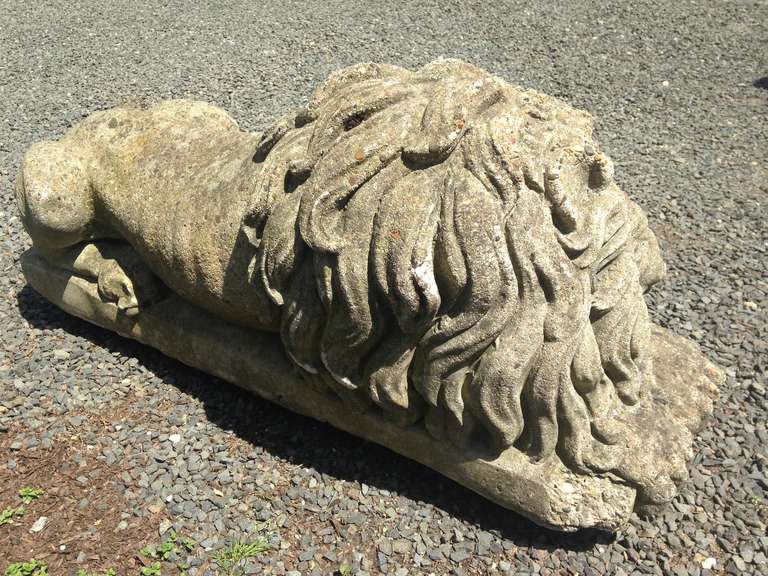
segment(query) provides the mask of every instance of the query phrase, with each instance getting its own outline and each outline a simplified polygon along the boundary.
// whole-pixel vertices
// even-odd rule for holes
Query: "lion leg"
[[[157,281],[132,248],[115,234],[95,217],[93,188],[88,171],[89,162],[85,150],[68,142],[66,138],[59,142],[43,142],[33,146],[23,160],[16,187],[17,199],[23,223],[31,238],[35,247],[50,264],[97,282],[100,296],[106,301],[113,302],[129,317],[138,314],[140,299],[145,301],[158,292]]]
[[[106,241],[86,242],[57,252],[53,263],[58,267],[71,271],[80,276],[96,282],[99,296],[106,302],[113,302],[122,313],[129,317],[137,316],[142,309],[164,297],[167,291],[164,286],[129,244],[123,241]]]

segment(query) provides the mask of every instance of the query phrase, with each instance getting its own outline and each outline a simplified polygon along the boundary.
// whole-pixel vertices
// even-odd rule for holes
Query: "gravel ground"
[[[195,539],[195,545],[171,554],[198,576],[214,569],[210,558],[235,538],[265,539],[274,547],[247,565],[247,573],[328,574],[348,563],[354,573],[419,574],[768,574],[766,445],[767,239],[768,3],[748,1],[560,3],[554,8],[543,1],[376,3],[327,1],[282,2],[161,2],[139,1],[34,3],[0,0],[0,460],[1,498],[12,499],[9,486],[34,482],[49,490],[17,524],[0,528],[0,548],[10,554],[46,555],[50,566],[117,567],[120,574],[137,573],[137,557],[120,560],[99,534],[144,531],[137,548],[175,532]],[[247,129],[261,129],[283,111],[305,101],[313,86],[338,67],[369,59],[416,67],[440,55],[465,58],[517,84],[551,93],[598,116],[598,137],[615,160],[619,183],[646,209],[662,243],[671,274],[650,296],[655,321],[698,342],[728,373],[714,423],[698,440],[690,481],[667,513],[647,521],[637,518],[616,537],[590,532],[564,536],[542,530],[403,458],[266,403],[138,345],[64,315],[26,287],[17,260],[29,243],[15,214],[12,186],[22,152],[34,141],[59,135],[86,114],[132,99],[196,98],[222,105]],[[19,538],[44,511],[53,526],[76,526],[75,510],[92,525],[67,545],[53,528]],[[71,476],[79,493],[113,494],[108,505],[93,497],[74,496],[70,508],[59,504],[48,480]]]

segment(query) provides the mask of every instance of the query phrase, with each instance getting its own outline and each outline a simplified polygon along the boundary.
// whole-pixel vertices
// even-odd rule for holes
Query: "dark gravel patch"
[[[103,2],[32,3],[0,0],[0,428],[10,441],[0,456],[0,473],[7,475],[21,455],[34,455],[66,441],[71,426],[109,471],[126,501],[126,520],[157,521],[166,535],[173,529],[199,543],[184,559],[198,576],[214,569],[210,556],[232,539],[265,535],[274,547],[246,569],[252,573],[326,574],[346,563],[357,573],[558,574],[768,574],[766,446],[767,281],[768,103],[768,4],[753,1],[717,2],[546,3],[541,1],[408,3],[306,2]],[[357,61],[376,60],[416,67],[440,55],[468,59],[515,83],[552,94],[595,113],[603,146],[615,160],[619,182],[648,212],[662,243],[671,274],[650,296],[655,321],[698,342],[728,373],[714,424],[698,440],[689,483],[667,513],[647,521],[637,518],[615,538],[593,533],[559,535],[541,530],[425,469],[381,449],[279,409],[140,346],[66,316],[26,288],[16,259],[29,243],[15,215],[12,186],[22,152],[35,140],[56,136],[88,113],[132,99],[196,98],[222,105],[247,129],[259,129],[288,108],[299,105],[331,70]],[[94,424],[101,413],[114,420]],[[116,415],[108,406],[130,407]]]
[[[57,421],[41,434],[43,440],[33,448],[26,448],[30,440],[14,446],[25,433],[14,428],[0,437],[0,454],[5,465],[0,470],[0,502],[3,510],[10,508],[14,510],[12,522],[0,526],[0,565],[4,570],[7,563],[14,560],[34,558],[47,564],[50,575],[73,574],[85,565],[94,571],[119,566],[127,573],[136,574],[144,563],[135,543],[156,540],[159,524],[169,521],[163,511],[147,518],[134,516],[121,483],[122,474],[114,462],[84,438],[93,433],[105,438],[109,433],[105,428],[109,415],[105,414],[101,415],[75,416]],[[26,501],[21,497],[30,487],[42,491]],[[120,410],[126,406],[116,406]]]

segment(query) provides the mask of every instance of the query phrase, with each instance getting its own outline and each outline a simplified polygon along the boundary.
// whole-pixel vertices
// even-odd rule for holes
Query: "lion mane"
[[[512,446],[539,460],[555,452],[572,468],[589,472],[622,471],[621,414],[640,402],[653,376],[649,348],[650,322],[642,294],[665,274],[657,243],[641,210],[614,184],[612,164],[592,138],[592,117],[554,98],[515,87],[462,61],[440,60],[414,72],[390,65],[364,64],[338,71],[316,90],[308,106],[281,119],[262,136],[254,161],[261,164],[261,174],[241,229],[257,248],[249,276],[281,310],[281,339],[294,364],[320,377],[354,408],[376,410],[406,426],[421,421],[431,435],[493,457]]]

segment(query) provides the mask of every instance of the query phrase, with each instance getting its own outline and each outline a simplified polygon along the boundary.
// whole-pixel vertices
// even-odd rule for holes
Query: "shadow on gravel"
[[[531,547],[535,550],[551,551],[557,549],[585,551],[599,544],[609,544],[615,536],[596,530],[584,530],[575,534],[564,534],[541,528],[522,517],[490,502],[471,491],[427,468],[378,445],[359,439],[324,424],[288,411],[224,381],[184,365],[151,348],[66,314],[43,298],[27,285],[17,296],[19,312],[34,327],[40,329],[61,329],[127,359],[133,358],[164,382],[197,399],[203,404],[208,419],[224,430],[230,430],[253,446],[256,452],[263,450],[275,457],[338,479],[358,482],[399,494],[416,502],[415,507],[432,506],[445,511],[453,516],[511,541],[518,547]]]
[[[764,76],[764,77],[756,79],[753,83],[754,86],[761,89],[768,90],[768,76]]]

